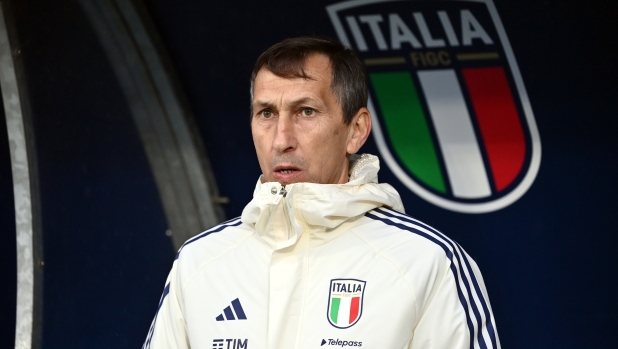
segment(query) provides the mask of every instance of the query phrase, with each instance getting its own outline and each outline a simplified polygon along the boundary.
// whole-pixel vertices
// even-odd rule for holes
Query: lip
[[[273,171],[273,175],[277,180],[279,182],[283,184],[293,183],[301,175],[303,171],[299,168],[295,166],[282,164],[274,167]],[[282,170],[294,170],[290,173],[285,174],[280,172]]]

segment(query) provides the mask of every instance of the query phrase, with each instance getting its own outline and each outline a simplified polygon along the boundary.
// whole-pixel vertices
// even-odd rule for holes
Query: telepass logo
[[[327,6],[327,11],[340,41],[357,52],[366,64],[370,83],[369,109],[373,117],[375,139],[383,160],[402,183],[426,201],[449,210],[467,213],[485,213],[503,208],[518,200],[531,186],[539,169],[541,157],[541,144],[534,117],[521,75],[497,11],[491,0],[436,1],[418,0],[407,1],[353,0]]]
[[[343,329],[351,327],[358,322],[362,314],[363,302],[363,298],[366,282],[361,280],[353,279],[333,279],[330,283],[327,317],[331,325],[337,328]]]

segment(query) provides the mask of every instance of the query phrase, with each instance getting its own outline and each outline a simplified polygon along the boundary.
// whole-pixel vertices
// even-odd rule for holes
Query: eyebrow
[[[265,108],[276,109],[276,107],[273,103],[265,101],[255,101],[252,105],[252,109],[255,109],[256,107],[261,108]]]
[[[317,100],[313,99],[315,98],[308,97],[305,97],[294,100],[288,103],[285,104],[288,106],[290,106],[295,107],[303,104],[307,104],[308,102],[312,102],[317,103]]]
[[[294,108],[300,105],[305,104],[310,102],[319,103],[315,98],[309,97],[303,97],[298,99],[290,101],[291,102],[286,103],[286,106]],[[266,101],[255,101],[252,106],[254,110],[257,108],[267,108],[275,110],[277,109],[276,105],[274,103]]]

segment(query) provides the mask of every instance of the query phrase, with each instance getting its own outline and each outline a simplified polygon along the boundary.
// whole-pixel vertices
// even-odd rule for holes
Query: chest
[[[287,348],[336,348],[353,347],[376,348],[405,348],[417,319],[414,295],[393,264],[361,245],[346,244],[342,241],[318,248],[307,248],[300,245],[288,250],[271,253],[259,253],[251,248],[235,251],[228,256],[217,260],[201,270],[184,290],[184,313],[192,348],[234,349],[241,348],[262,349]]]

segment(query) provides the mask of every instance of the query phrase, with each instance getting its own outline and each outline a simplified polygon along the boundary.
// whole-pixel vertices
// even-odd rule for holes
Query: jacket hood
[[[252,201],[244,208],[241,218],[242,222],[253,226],[261,239],[274,250],[284,248],[295,243],[302,234],[309,234],[312,241],[318,244],[329,241],[338,236],[344,226],[351,225],[363,214],[377,207],[386,206],[404,213],[400,197],[392,186],[378,183],[379,160],[375,155],[363,154],[362,156],[352,155],[350,159],[349,182],[341,184],[294,183],[284,186],[276,182],[257,182]]]

